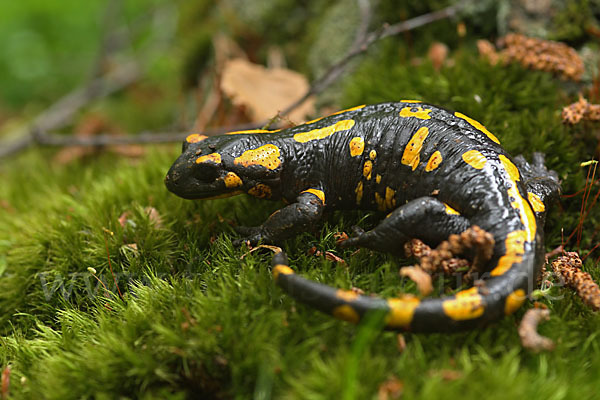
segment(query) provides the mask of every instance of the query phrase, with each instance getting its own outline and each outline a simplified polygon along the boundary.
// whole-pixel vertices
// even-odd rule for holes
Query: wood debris
[[[548,309],[540,308],[534,308],[528,310],[525,314],[519,326],[518,331],[521,340],[522,346],[526,349],[536,353],[543,351],[549,351],[554,349],[554,342],[550,339],[541,335],[537,331],[537,327],[541,321],[548,320],[550,314]]]
[[[584,72],[584,64],[582,59],[574,49],[563,43],[535,38],[529,37],[519,34],[509,34],[499,40],[501,51],[496,51],[493,45],[489,42],[480,40],[477,44],[480,54],[494,64],[501,60],[506,64],[512,62],[518,62],[525,68],[550,72],[555,74],[561,78],[567,80],[580,81]]]
[[[579,256],[576,252],[568,252],[563,256],[559,257],[551,263],[553,270],[565,283],[565,285],[575,290],[577,294],[582,300],[587,305],[596,311],[600,311],[600,287],[593,280],[589,273],[582,271],[582,262]]]
[[[600,104],[590,104],[584,97],[580,96],[578,101],[564,107],[561,114],[563,123],[574,125],[584,120],[589,121],[600,121]]]
[[[419,240],[414,239],[405,244],[405,253],[407,257],[415,256],[420,259],[420,267],[425,271],[431,274],[439,272],[443,272],[446,275],[450,275],[469,265],[469,261],[454,256],[467,253],[473,253],[474,255],[470,271],[481,271],[486,262],[490,259],[493,252],[494,240],[491,234],[483,230],[477,226],[473,226],[458,235],[454,234],[449,236],[448,240],[439,244],[435,250],[432,249]]]

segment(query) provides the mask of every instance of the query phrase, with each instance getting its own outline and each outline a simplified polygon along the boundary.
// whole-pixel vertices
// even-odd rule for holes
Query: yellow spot
[[[242,155],[234,159],[234,164],[246,167],[257,165],[262,166],[268,169],[273,170],[280,166],[281,162],[280,158],[280,150],[275,144],[267,144],[255,149],[246,150]]]
[[[358,323],[360,319],[359,314],[349,305],[345,304],[335,308],[332,313],[335,318],[347,321],[353,323]]]
[[[357,156],[362,155],[362,154],[364,150],[364,139],[361,137],[355,137],[349,142],[350,152],[351,156],[353,157]]]
[[[344,290],[340,289],[336,291],[336,297],[343,300],[347,302],[351,302],[355,300],[359,297],[359,294],[351,290]]]
[[[454,320],[467,320],[477,318],[483,314],[485,307],[482,301],[482,297],[478,292],[477,288],[475,287],[458,292],[453,299],[445,300],[442,305],[445,313],[447,316]]]
[[[502,275],[514,265],[522,261],[525,250],[525,242],[534,240],[537,227],[534,213],[530,205],[521,195],[517,186],[517,182],[520,178],[519,172],[516,166],[504,155],[500,155],[499,158],[505,170],[511,181],[511,187],[507,190],[508,194],[511,198],[511,206],[519,212],[521,221],[525,229],[513,231],[508,234],[505,240],[505,254],[498,260],[498,264],[491,272],[492,276]]]
[[[447,204],[444,203],[445,207],[446,210],[445,210],[447,214],[452,215],[460,215],[460,213],[451,207]]]
[[[400,102],[409,103],[422,103],[422,101],[420,100],[409,100],[403,99],[405,100],[400,100]]]
[[[516,181],[520,179],[520,175],[518,169],[507,157],[503,155],[499,155],[499,158],[502,164],[509,176],[512,181]]]
[[[430,119],[429,113],[433,110],[429,109],[424,109],[421,107],[416,107],[417,111],[413,111],[411,110],[415,107],[405,107],[399,112],[400,117],[406,118],[409,117],[414,117],[425,120]]]
[[[277,264],[274,268],[273,266],[272,272],[274,279],[277,280],[280,274],[285,275],[289,275],[294,274],[294,272],[289,266],[281,264]]]
[[[375,160],[377,156],[377,152],[375,150],[371,150],[369,153],[369,156],[370,160],[374,161]]]
[[[498,261],[498,263],[494,269],[489,273],[493,276],[498,276],[503,274],[510,269],[513,265],[522,261],[525,250],[524,247],[527,236],[527,232],[524,230],[517,230],[507,234],[505,241],[505,253]]]
[[[391,187],[386,187],[385,200],[386,209],[390,209],[395,207],[396,203],[395,198],[396,191],[390,188]]]
[[[428,135],[429,131],[428,127],[421,127],[413,136],[408,143],[405,148],[401,161],[402,164],[406,165],[411,166],[413,171],[416,169],[420,161],[420,152],[422,148],[424,141]]]
[[[483,154],[476,150],[470,150],[462,154],[462,159],[468,164],[474,168],[478,169],[482,169],[486,164],[487,160]]]
[[[373,165],[372,161],[368,160],[366,161],[365,162],[363,168],[363,176],[368,180],[372,179],[371,178]]]
[[[391,298],[387,300],[388,306],[390,310],[385,321],[387,327],[394,328],[405,328],[409,326],[413,318],[415,310],[421,302],[417,297],[408,295],[401,298]]]
[[[355,121],[351,119],[339,121],[333,125],[324,128],[314,129],[310,131],[298,133],[294,135],[294,140],[301,143],[305,143],[309,141],[315,140],[319,140],[327,137],[337,132],[341,131],[345,131],[350,129],[355,125]]]
[[[318,189],[312,189],[312,188],[304,191],[301,193],[310,193],[314,195],[320,199],[323,204],[325,204],[325,197],[324,192]]]
[[[268,186],[260,183],[248,190],[248,194],[258,198],[270,198],[272,194],[271,188]]]
[[[525,226],[526,236],[526,240],[531,241],[535,236],[537,227],[534,213],[529,203],[521,195],[517,186],[517,182],[520,178],[519,172],[516,166],[504,155],[499,155],[499,158],[513,185],[507,190],[509,196],[512,198],[511,205],[514,209],[518,210],[522,224]]]
[[[356,202],[358,206],[361,202],[363,195],[363,183],[361,180],[357,185],[356,190],[355,188],[356,198]]]
[[[378,184],[380,183],[382,178],[381,175],[377,174],[376,177],[376,183]]]
[[[200,157],[196,159],[196,163],[201,164],[199,163],[209,162],[217,164],[221,164],[221,155],[218,153],[213,153]]]
[[[440,151],[437,151],[432,154],[427,163],[425,169],[426,172],[429,172],[435,170],[441,163],[443,159],[441,154]]]
[[[232,188],[241,186],[243,183],[241,179],[238,175],[233,172],[229,172],[225,175],[224,179],[225,185],[228,188]]]
[[[534,211],[539,213],[540,212],[544,212],[545,210],[545,206],[539,196],[534,193],[530,192],[528,192],[528,198],[531,205]]]
[[[396,191],[386,186],[385,197],[380,195],[379,193],[375,193],[375,201],[378,207],[378,211],[384,211],[395,208],[396,202],[395,197]]]
[[[189,143],[196,143],[206,139],[209,136],[197,134],[191,134],[186,137],[186,141]]]
[[[518,289],[508,295],[505,304],[505,315],[509,315],[515,312],[524,302],[526,298],[524,289]]]
[[[495,143],[500,144],[500,142],[495,135],[494,135],[488,130],[482,124],[475,120],[461,113],[457,112],[455,112],[455,116],[461,118],[465,120],[474,127],[488,136],[488,138],[495,142]]]
[[[280,129],[274,130],[256,129],[252,129],[254,130],[243,130],[230,132],[224,133],[227,135],[246,134],[254,134],[263,133],[276,132],[280,131]]]

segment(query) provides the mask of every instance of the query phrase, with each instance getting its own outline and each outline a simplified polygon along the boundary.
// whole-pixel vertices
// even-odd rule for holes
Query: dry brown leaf
[[[422,296],[426,296],[432,292],[433,290],[432,280],[430,275],[418,266],[411,266],[407,267],[403,267],[400,271],[400,276],[407,277],[412,280],[416,284],[419,291]]]
[[[433,42],[429,48],[428,53],[428,57],[436,71],[440,70],[447,58],[448,54],[448,47],[444,43],[438,42]]]
[[[347,234],[344,232],[335,232],[333,236],[336,242],[336,246],[337,244],[339,246],[341,243],[349,238]]]
[[[129,211],[125,211],[119,216],[118,221],[120,225],[120,226],[124,228],[130,216],[130,212]]]
[[[150,221],[153,224],[158,228],[162,228],[162,217],[161,217],[159,212],[153,207],[145,207],[143,211],[147,214]]]
[[[2,400],[7,399],[9,398],[10,382],[11,369],[10,365],[7,365],[3,370],[1,376],[1,392],[0,392]]]
[[[400,354],[401,353],[406,349],[406,341],[404,335],[400,334],[398,334],[397,337],[397,348]]]
[[[402,381],[397,378],[393,377],[384,382],[379,386],[378,395],[378,400],[391,400],[400,399],[403,393],[403,389],[404,385]]]
[[[235,105],[245,107],[252,121],[265,121],[276,115],[301,97],[308,91],[309,83],[303,75],[291,70],[280,68],[267,69],[261,65],[255,64],[240,58],[236,58],[225,62],[221,82],[221,89],[232,101]],[[301,121],[314,112],[314,99],[310,98],[288,115],[293,121]]]
[[[248,255],[260,249],[267,249],[271,251],[275,254],[282,252],[281,248],[277,246],[267,245],[259,245],[257,246],[252,248],[247,252],[240,257],[240,260],[244,258]]]
[[[332,253],[333,252],[326,251],[325,253],[325,257],[327,260],[342,264],[343,265],[345,266],[346,264],[345,260],[338,256]]]

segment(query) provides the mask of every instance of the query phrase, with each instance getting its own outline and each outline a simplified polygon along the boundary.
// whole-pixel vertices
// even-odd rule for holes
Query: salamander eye
[[[202,163],[196,165],[194,172],[196,179],[204,183],[211,183],[215,181],[219,176],[219,167],[211,163]]]

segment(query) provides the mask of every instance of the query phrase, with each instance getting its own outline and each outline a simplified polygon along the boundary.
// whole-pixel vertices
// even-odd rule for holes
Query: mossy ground
[[[274,285],[270,273],[270,252],[252,252],[231,245],[235,235],[230,223],[255,226],[280,205],[244,197],[202,202],[185,201],[166,192],[161,180],[178,152],[179,145],[152,148],[141,161],[105,154],[64,166],[51,162],[52,151],[35,149],[0,165],[0,323],[0,366],[11,368],[10,394],[15,398],[252,398],[359,399],[376,397],[379,386],[391,377],[403,381],[405,398],[477,399],[481,398],[590,399],[598,396],[600,361],[600,316],[587,308],[568,290],[553,287],[541,301],[551,309],[551,320],[540,326],[540,332],[556,341],[555,351],[534,355],[521,348],[516,328],[524,310],[479,331],[442,335],[405,334],[406,349],[399,351],[395,332],[382,332],[375,322],[354,326],[328,317],[293,301]],[[548,165],[560,173],[565,195],[583,189],[587,170],[578,165],[592,157],[593,129],[571,129],[560,124],[560,108],[570,97],[565,85],[546,73],[526,71],[517,66],[492,66],[478,59],[472,42],[457,44],[450,54],[454,64],[436,71],[427,60],[411,67],[413,56],[399,41],[390,41],[372,50],[353,74],[346,77],[339,107],[414,97],[460,111],[486,124],[512,154],[546,152]],[[324,225],[284,244],[293,268],[309,278],[344,288],[356,287],[388,297],[415,288],[398,277],[398,268],[404,261],[364,251],[336,249],[333,232],[348,231],[356,222],[368,228],[377,220],[375,215],[330,214]],[[548,219],[546,245],[548,251],[561,243],[561,229],[567,235],[577,226],[582,196],[563,198]],[[600,223],[600,211],[596,205],[585,221],[581,248],[584,253],[594,245],[593,232]],[[306,253],[310,247],[335,253],[348,262],[346,267]],[[597,251],[586,260],[585,268],[599,281]],[[107,251],[123,297],[118,296],[110,270]],[[155,207],[162,221],[149,217],[145,207]],[[129,211],[128,221],[122,227],[118,217]]]

